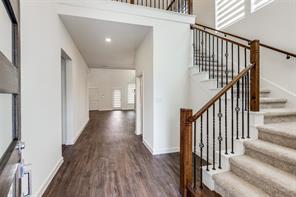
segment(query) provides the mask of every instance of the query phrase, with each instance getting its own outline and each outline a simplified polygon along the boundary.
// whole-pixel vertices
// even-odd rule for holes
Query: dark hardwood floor
[[[179,153],[152,156],[143,144],[141,137],[134,134],[135,128],[135,113],[131,111],[115,111],[111,112],[90,112],[90,121],[74,146],[66,146],[64,149],[64,162],[43,196],[46,197],[111,197],[115,196],[130,197],[169,197],[180,196],[179,191]]]

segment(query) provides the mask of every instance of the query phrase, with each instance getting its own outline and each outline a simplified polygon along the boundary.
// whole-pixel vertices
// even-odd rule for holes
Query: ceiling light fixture
[[[105,41],[109,43],[112,41],[111,38],[105,38]]]

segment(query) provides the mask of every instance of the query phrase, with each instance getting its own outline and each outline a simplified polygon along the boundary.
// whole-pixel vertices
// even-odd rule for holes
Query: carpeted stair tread
[[[278,123],[266,124],[262,126],[259,126],[257,127],[259,131],[262,131],[276,135],[278,135],[289,138],[294,138],[296,141],[296,122],[284,122],[282,123]]]
[[[287,101],[287,99],[279,98],[261,98],[260,101],[260,103],[264,104],[267,103],[286,103]]]
[[[296,115],[296,109],[290,109],[282,108],[279,108],[275,109],[264,109],[260,110],[264,115],[265,116],[285,116]]]
[[[248,141],[244,142],[245,150],[245,154],[258,160],[262,161],[271,165],[277,168],[285,171],[296,176],[296,150],[282,146],[272,143],[260,140],[255,140],[253,141]]]
[[[292,197],[296,196],[296,177],[286,172],[263,162],[257,160],[246,155],[241,156],[230,158],[231,167],[232,171],[237,175],[243,178],[249,182],[259,187],[264,191],[275,196],[283,196]]]
[[[252,194],[252,197],[269,197],[269,195],[253,185],[245,181],[233,173],[231,172],[226,172],[224,173],[218,174],[213,177],[218,187],[222,188],[223,191],[220,191],[220,194],[226,197],[250,197],[250,194]],[[219,193],[219,189],[217,187],[217,189]]]

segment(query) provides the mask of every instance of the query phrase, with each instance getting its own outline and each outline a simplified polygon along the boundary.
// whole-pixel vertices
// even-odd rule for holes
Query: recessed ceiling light
[[[111,38],[105,38],[106,43],[107,42],[111,42],[112,41]]]

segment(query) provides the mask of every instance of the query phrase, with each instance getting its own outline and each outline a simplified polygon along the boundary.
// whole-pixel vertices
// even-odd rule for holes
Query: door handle
[[[32,174],[31,170],[28,170],[24,172],[24,176],[27,176],[27,185],[28,189],[27,190],[27,194],[23,194],[24,197],[31,197],[32,195]]]
[[[32,195],[32,171],[25,168],[27,167],[31,165],[31,164],[24,165],[23,161],[23,159],[19,165],[19,170],[20,178],[23,180],[26,176],[27,182],[27,192],[26,194],[22,193],[22,197],[31,197]]]

